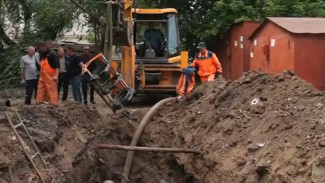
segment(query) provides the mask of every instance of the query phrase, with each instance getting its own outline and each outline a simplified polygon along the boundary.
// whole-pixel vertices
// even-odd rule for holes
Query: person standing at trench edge
[[[90,88],[90,102],[93,104],[95,104],[94,95],[95,88],[93,84],[89,82],[87,78],[84,76],[82,76],[82,88],[83,98],[83,102],[86,106],[88,103],[87,94],[88,89],[88,85]],[[94,57],[92,56],[94,55],[90,54],[90,48],[87,44],[87,46],[84,46],[84,53],[82,54],[82,58],[83,64],[85,64]],[[90,69],[90,71],[92,71],[91,64],[88,69]]]
[[[58,95],[60,95],[60,91],[62,86],[63,86],[63,89],[62,102],[66,100],[67,99],[69,84],[69,79],[67,71],[67,64],[68,58],[64,53],[64,49],[61,47],[60,46],[57,50],[57,54],[59,58],[60,68],[59,72],[58,85]]]
[[[209,82],[207,81],[212,81],[216,78],[218,78],[222,77],[222,68],[220,63],[216,55],[212,52],[207,50],[204,42],[200,42],[197,47],[199,49],[199,53],[196,55],[194,60],[192,64],[187,68],[183,68],[182,70],[182,74],[179,80],[176,88],[176,92],[178,95],[177,99],[181,100],[193,90],[195,86],[195,71],[199,70],[198,71],[198,75],[200,76],[201,82],[202,83]]]
[[[204,42],[200,42],[197,47],[199,49],[199,53],[196,55],[194,60],[190,67],[196,68],[197,71],[198,69],[198,74],[200,77],[202,83],[209,82],[207,81],[212,81],[216,78],[218,78],[222,76],[222,68],[220,63],[215,53],[212,52],[207,50]]]
[[[38,87],[36,101],[38,104],[46,102],[49,102],[54,105],[58,105],[58,100],[57,85],[59,70],[59,63],[57,55],[50,53],[51,52],[50,47],[50,45],[44,42],[40,42],[37,46],[40,56],[40,77],[38,83]]]
[[[73,97],[74,97],[74,101],[78,101],[78,102],[82,103],[82,99],[80,90],[81,84],[81,75],[83,64],[82,59],[76,53],[74,48],[72,47],[68,47],[67,50],[67,54],[69,57],[67,63],[67,72],[69,77],[69,81],[72,87]]]
[[[27,48],[27,52],[28,54],[22,57],[21,58],[20,64],[21,72],[21,84],[26,86],[26,90],[25,105],[30,105],[33,93],[34,91],[35,93],[35,99],[37,95],[38,75],[38,71],[39,63],[35,55],[35,49],[32,45]]]

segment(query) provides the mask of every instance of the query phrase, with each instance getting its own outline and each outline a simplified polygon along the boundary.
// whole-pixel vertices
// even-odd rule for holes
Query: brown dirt
[[[57,182],[62,182],[61,179],[66,179],[68,172],[73,169],[73,163],[78,154],[85,146],[85,145],[97,132],[93,130],[103,126],[103,121],[99,114],[96,110],[83,106],[78,105],[74,103],[66,103],[58,107],[56,107],[49,105],[27,106],[22,108],[18,111],[26,125],[30,133],[49,165],[50,171],[55,178]],[[6,118],[2,112],[0,128],[3,132],[1,134],[1,139],[6,139],[0,141],[1,147],[1,151],[6,158],[10,160],[9,164],[12,170],[12,175],[18,183],[33,177],[35,173],[23,154],[22,148],[19,143],[10,127]],[[20,134],[28,145],[32,147],[24,134],[19,130]],[[13,120],[17,123],[16,118],[12,115]],[[42,169],[40,162],[37,162],[39,167]],[[9,108],[8,112],[14,114]],[[72,179],[78,180],[78,176]]]
[[[325,182],[325,150],[324,146],[325,136],[325,100],[324,93],[314,89],[311,85],[300,79],[293,72],[288,72],[275,76],[255,71],[251,71],[235,82],[216,81],[200,86],[185,101],[178,103],[168,104],[156,115],[154,119],[146,129],[145,137],[153,138],[150,145],[168,147],[185,147],[203,151],[204,156],[182,155],[176,155],[178,163],[184,166],[185,170],[190,173],[201,182],[209,183],[228,182],[240,182],[244,183],[267,182],[271,183],[278,182],[296,183],[305,182],[314,182],[321,183]]]
[[[255,183],[291,183],[310,182],[321,183],[325,182],[325,100],[324,93],[314,89],[313,87],[290,72],[277,76],[269,75],[261,72],[251,71],[235,82],[228,82],[219,80],[202,85],[194,90],[192,94],[184,101],[180,102],[170,103],[161,108],[146,128],[140,139],[139,146],[192,148],[204,152],[201,156],[185,154],[135,153],[130,180],[131,183],[195,183],[199,182],[208,183],[230,182]],[[148,108],[133,107],[120,110],[116,115],[107,110],[105,105],[99,101],[95,106],[86,106],[68,102],[56,107],[49,105],[41,105],[24,107],[18,104],[14,106],[19,112],[46,161],[49,163],[50,171],[57,183],[101,183],[105,180],[112,180],[116,182],[121,181],[126,152],[113,150],[96,150],[92,148],[96,143],[103,143],[129,145],[138,124]],[[24,155],[22,149],[9,126],[3,112],[8,110],[12,115],[12,109],[0,105],[0,183],[10,182],[8,167],[10,167],[12,176],[16,182],[40,182]]]
[[[98,150],[91,149],[95,143],[104,143],[128,145],[136,128],[138,119],[133,114],[134,110],[122,110],[117,114],[107,114],[103,116],[93,107],[89,107],[75,103],[64,103],[57,107],[50,105],[40,105],[18,108],[19,113],[49,166],[49,171],[54,178],[56,183],[76,182],[81,183],[98,182],[102,183],[106,180],[112,180],[119,182],[121,178],[126,155],[126,151]],[[7,168],[10,167],[13,181],[17,182],[41,182],[25,157],[21,147],[3,113],[6,111],[13,115],[13,109],[2,107],[0,114],[0,156],[0,182],[5,183],[10,182],[10,175]],[[133,173],[130,178],[131,182],[155,183],[164,180],[170,180],[182,182],[185,174],[182,168],[178,166],[174,157],[167,155],[162,155],[151,153],[137,153],[134,160]],[[19,132],[28,146],[32,144],[26,140],[26,136],[20,131]],[[43,172],[43,176],[49,181],[49,175]],[[39,161],[36,162],[40,169],[44,170]],[[15,122],[16,119],[12,116]]]

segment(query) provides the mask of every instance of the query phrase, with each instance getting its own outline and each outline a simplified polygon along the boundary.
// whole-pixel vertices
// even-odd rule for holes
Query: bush
[[[0,63],[0,80],[3,80],[15,77],[19,77],[20,71],[20,60],[23,55],[26,54],[26,47],[28,46],[21,44],[16,44],[18,45],[14,45],[7,48],[5,50],[3,53],[0,53],[1,62]]]

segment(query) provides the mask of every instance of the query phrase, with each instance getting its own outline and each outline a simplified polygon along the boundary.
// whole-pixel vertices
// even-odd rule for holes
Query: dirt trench
[[[50,180],[49,172],[57,183],[65,183],[70,182],[77,183],[101,183],[107,180],[111,180],[115,182],[120,182],[123,176],[123,168],[127,151],[93,149],[93,146],[98,143],[103,143],[129,145],[138,122],[144,111],[138,112],[134,115],[130,114],[135,110],[122,110],[117,114],[108,114],[104,116],[97,111],[95,107],[88,107],[71,102],[67,102],[57,107],[49,105],[42,105],[22,107],[18,111],[26,126],[49,166],[49,171],[42,171],[42,174],[48,183]],[[12,119],[16,123],[13,109],[7,108],[2,108],[0,115],[0,183],[21,182],[41,182],[35,171],[25,157],[22,148],[10,127],[6,118],[4,112],[11,114]],[[136,153],[132,169],[132,173],[129,178],[130,182],[142,182],[146,183],[163,182],[191,182],[192,177],[186,173],[183,167],[178,164],[173,154],[159,154],[150,153]],[[19,129],[19,133],[26,142],[27,146],[31,147],[31,143],[25,139],[28,137]],[[44,170],[41,162],[36,160],[36,163],[41,170]],[[147,140],[140,140],[139,144],[145,145]]]
[[[159,109],[143,132],[138,145],[142,146],[187,148],[202,151],[204,155],[136,152],[131,172],[130,182],[139,183],[229,183],[323,183],[325,179],[325,102],[324,92],[318,91],[290,71],[276,76],[257,71],[250,71],[238,80],[233,82],[218,80],[199,86],[183,101],[177,101],[169,103]],[[103,112],[104,105],[86,106],[68,102],[56,107],[49,105],[42,105],[23,107],[18,107],[18,111],[49,165],[50,173],[58,183],[101,183],[108,179],[118,183],[123,178],[123,168],[126,155],[126,151],[94,149],[94,144],[103,143],[129,145],[133,135],[138,125],[148,108],[128,108],[120,110],[117,114]],[[0,106],[0,183],[10,182],[9,166],[14,182],[41,182],[24,156],[22,149],[10,128],[3,112],[8,111],[11,115],[13,109]]]

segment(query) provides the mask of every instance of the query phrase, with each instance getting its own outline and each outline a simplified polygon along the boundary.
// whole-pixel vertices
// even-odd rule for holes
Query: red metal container
[[[260,24],[259,22],[244,21],[236,24],[232,27],[230,42],[231,58],[231,80],[235,80],[239,78],[242,74],[250,69],[250,56],[249,54],[251,45],[251,41],[249,37],[256,29]]]
[[[325,46],[325,18],[271,18],[266,19],[256,30],[250,37],[252,43],[250,53],[250,70],[261,69],[267,72],[276,74],[286,70],[294,70],[300,77],[313,84],[317,89],[325,90]]]
[[[239,78],[242,74],[250,69],[250,55],[251,41],[249,37],[260,24],[259,22],[249,21],[245,21],[234,24],[231,29],[230,34],[226,40],[223,40],[227,43],[219,43],[217,46],[217,54],[222,65],[223,69],[223,76],[227,79],[235,80]],[[227,47],[221,47],[221,45],[225,46]]]

